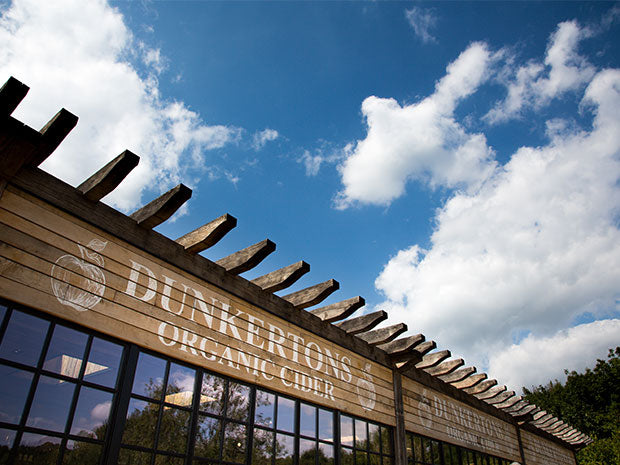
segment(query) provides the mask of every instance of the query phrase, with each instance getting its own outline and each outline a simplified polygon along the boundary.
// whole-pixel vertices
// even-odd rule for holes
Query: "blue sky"
[[[204,255],[214,260],[268,237],[277,244],[277,251],[245,276],[250,279],[302,259],[310,263],[312,271],[284,294],[334,277],[342,287],[326,303],[361,295],[367,299],[364,313],[381,307],[390,313],[388,324],[405,321],[413,333],[421,333],[514,389],[563,377],[562,369],[584,369],[620,342],[620,236],[619,225],[620,129],[620,5],[611,2],[273,2],[58,0],[54,2],[18,0],[0,2],[0,79],[15,76],[30,86],[32,91],[14,115],[37,128],[63,106],[81,117],[77,128],[43,168],[76,185],[125,148],[142,156],[141,165],[106,202],[128,213],[180,181],[194,188],[192,200],[176,218],[157,229],[173,239],[226,212],[238,218],[238,227]]]

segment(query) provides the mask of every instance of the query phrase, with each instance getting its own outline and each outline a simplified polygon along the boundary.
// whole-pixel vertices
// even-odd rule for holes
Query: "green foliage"
[[[598,360],[594,369],[586,369],[585,373],[570,372],[566,371],[567,377],[565,384],[556,381],[530,389],[523,388],[526,399],[590,436],[595,442],[578,452],[578,460],[581,465],[620,465],[620,347],[616,347],[615,351],[610,349],[607,360]]]

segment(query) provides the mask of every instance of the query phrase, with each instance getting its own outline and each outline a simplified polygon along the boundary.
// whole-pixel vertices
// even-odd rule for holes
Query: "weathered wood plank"
[[[407,331],[407,325],[403,322],[398,324],[389,326],[368,331],[357,335],[359,338],[372,345],[384,344],[393,340],[401,334]]]
[[[517,421],[522,422],[526,422],[531,419],[531,415],[540,409],[535,405],[530,404],[510,413],[510,415],[514,417]]]
[[[482,393],[478,394],[474,394],[474,396],[480,400],[487,401],[485,400],[490,399],[496,396],[505,391],[506,391],[507,387],[503,385],[501,386],[496,386],[490,389],[489,389]]]
[[[416,346],[412,351],[399,358],[407,361],[403,363],[397,363],[398,368],[403,373],[415,367],[419,363],[423,360],[423,356],[428,352],[436,348],[436,341],[426,341]]]
[[[520,400],[514,404],[508,407],[502,408],[503,411],[512,414],[519,411],[527,406],[531,405],[533,405],[528,403],[524,398]]]
[[[41,134],[33,128],[27,126],[10,116],[0,119],[0,174],[7,179],[11,178],[27,164],[36,150],[41,138]]]
[[[493,405],[497,408],[501,409],[505,409],[513,406],[522,400],[524,398],[521,396],[516,395],[514,396],[509,398],[502,402],[497,403],[493,403]]]
[[[237,222],[236,218],[228,214],[225,214],[202,226],[179,238],[174,241],[182,246],[187,252],[196,254],[201,252],[214,245],[218,242],[229,232],[236,226]]]
[[[368,314],[353,318],[337,323],[335,325],[350,334],[356,335],[369,330],[388,318],[387,312],[380,310]]]
[[[431,367],[423,370],[427,373],[433,376],[441,376],[452,372],[463,365],[464,365],[464,360],[460,358],[459,359],[451,360],[442,363],[436,366]]]
[[[483,381],[487,378],[487,373],[482,373],[473,375],[472,375],[460,381],[451,383],[455,388],[461,389],[470,388],[477,385]]]
[[[395,457],[395,465],[406,465],[407,463],[406,435],[405,418],[403,398],[402,381],[402,376],[398,371],[394,370],[393,373],[393,388],[394,396],[395,418],[395,449],[394,453]]]
[[[10,116],[29,91],[29,87],[22,83],[18,80],[11,76],[3,85],[0,89],[0,116]]]
[[[344,319],[351,315],[357,310],[365,305],[365,301],[362,297],[359,296],[339,302],[315,309],[308,311],[325,322],[332,322]]]
[[[125,151],[113,159],[102,168],[81,184],[76,188],[89,200],[95,202],[100,200],[115,189],[125,178],[139,163],[139,157],[128,150]]]
[[[276,249],[276,244],[268,239],[264,240],[232,254],[215,262],[232,274],[239,274],[254,268]]]
[[[542,410],[534,415],[533,416],[533,421],[537,421],[542,419],[543,417],[546,418],[550,418],[551,416],[552,415],[543,410]]]
[[[384,351],[390,355],[394,360],[394,357],[404,354],[408,352],[416,346],[420,344],[425,341],[425,336],[422,334],[418,334],[416,335],[410,336],[399,339],[397,339],[387,343],[378,345],[376,347]]]
[[[468,394],[474,395],[483,393],[487,391],[498,384],[497,380],[493,379],[490,380],[486,380],[475,386],[468,388],[463,388],[463,391]]]
[[[275,292],[287,288],[293,284],[304,275],[310,271],[310,265],[304,261],[300,261],[252,280],[252,282],[267,292]]]
[[[192,196],[192,190],[182,184],[179,184],[130,215],[128,216],[134,220],[142,227],[148,229],[152,229],[167,220],[171,216]]]
[[[467,367],[460,369],[453,372],[445,375],[439,376],[439,379],[447,383],[451,384],[451,383],[460,381],[468,377],[473,374],[477,371],[476,367]]]
[[[484,400],[488,403],[488,404],[493,405],[499,404],[515,396],[515,392],[513,391],[505,391],[492,398]]]
[[[422,358],[424,359],[415,366],[419,369],[424,369],[433,367],[437,365],[451,356],[451,352],[448,350],[442,350],[437,352],[427,354]]]
[[[422,356],[426,355],[429,352],[433,350],[437,347],[435,341],[426,341],[422,343],[415,347],[416,352],[417,352]]]
[[[283,299],[289,302],[297,309],[304,309],[317,304],[325,299],[334,292],[339,289],[339,283],[333,279],[318,284],[284,296]]]
[[[60,144],[76,125],[79,118],[63,108],[40,130],[41,136],[37,149],[28,163],[32,166],[38,166],[53,153]]]

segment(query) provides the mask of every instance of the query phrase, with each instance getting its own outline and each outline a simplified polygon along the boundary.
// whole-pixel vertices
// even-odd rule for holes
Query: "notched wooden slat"
[[[497,380],[493,379],[483,381],[475,386],[468,388],[463,388],[463,391],[468,394],[474,395],[483,393],[487,391],[498,384]]]
[[[515,395],[515,396],[509,398],[502,402],[492,404],[497,408],[500,409],[505,409],[513,406],[519,402],[523,399],[522,396]]]
[[[496,396],[505,391],[506,391],[507,387],[503,385],[501,386],[496,386],[482,393],[478,394],[474,394],[475,397],[480,400],[485,400],[490,399]]]
[[[304,275],[310,271],[310,265],[303,261],[300,261],[252,280],[252,282],[268,292],[275,292],[287,288],[293,284]]]
[[[29,91],[29,87],[18,80],[11,76],[0,89],[0,116],[10,116]]]
[[[451,360],[446,361],[436,366],[425,369],[424,371],[433,376],[441,376],[450,373],[463,365],[464,365],[464,360],[460,358],[459,359]]]
[[[179,238],[174,241],[184,247],[187,252],[197,254],[211,247],[221,240],[224,236],[236,226],[237,222],[236,218],[228,214],[225,214]]]
[[[478,370],[474,367],[466,367],[461,369],[460,369],[448,374],[437,377],[447,383],[452,383],[460,381],[466,378],[475,373]]]
[[[369,330],[388,318],[387,312],[380,310],[368,314],[353,318],[337,323],[335,325],[350,334],[355,335]]]
[[[384,351],[390,355],[392,359],[396,356],[403,354],[410,351],[411,349],[425,341],[425,336],[422,334],[418,334],[416,335],[410,336],[399,339],[397,339],[387,343],[378,345],[376,347]]]
[[[139,157],[128,150],[125,151],[112,160],[76,188],[85,195],[83,196],[91,201],[98,201],[114,190],[139,163]]]
[[[415,347],[416,352],[418,352],[422,357],[437,347],[435,341],[426,341],[422,343]]]
[[[433,367],[437,365],[451,356],[451,352],[448,350],[442,350],[437,352],[427,354],[422,358],[424,359],[415,366],[419,369],[424,369]]]
[[[402,357],[400,358],[407,360],[401,364],[397,364],[398,369],[403,373],[413,368],[422,361],[425,354],[436,348],[436,341],[425,341],[418,345],[413,349]]]
[[[515,396],[515,392],[513,391],[505,391],[492,398],[488,399],[485,399],[485,402],[491,405],[494,405],[502,403],[508,399],[509,399]]]
[[[170,190],[143,207],[131,214],[130,218],[134,219],[139,225],[147,229],[151,229],[162,223],[172,216],[192,195],[192,190],[182,184],[180,184]]]
[[[32,166],[38,166],[53,153],[60,144],[76,125],[78,121],[78,117],[63,108],[40,130],[41,138],[36,151],[31,158],[28,164]]]
[[[534,405],[528,405],[518,410],[513,412],[509,412],[509,414],[519,421],[528,422],[531,417],[531,414],[535,413],[538,407]]]
[[[481,373],[479,374],[472,375],[468,377],[461,381],[451,383],[453,387],[460,389],[470,388],[476,386],[487,378],[487,373]]]
[[[401,334],[407,331],[407,325],[404,323],[398,323],[398,324],[376,329],[364,332],[356,336],[371,345],[383,344],[393,340]]]
[[[268,239],[262,241],[232,254],[215,262],[224,268],[229,272],[233,274],[239,274],[249,270],[255,267],[276,249],[276,245]]]
[[[318,284],[284,296],[283,299],[289,302],[295,307],[299,309],[307,308],[321,302],[334,292],[339,289],[339,283],[332,279]]]
[[[362,297],[359,296],[339,302],[315,309],[308,311],[312,314],[327,322],[332,322],[341,320],[346,318],[365,305],[365,301]]]

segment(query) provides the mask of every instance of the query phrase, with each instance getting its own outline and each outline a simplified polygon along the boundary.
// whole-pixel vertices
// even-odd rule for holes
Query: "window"
[[[495,457],[479,452],[468,450],[464,448],[411,433],[407,433],[406,444],[408,464],[437,465],[509,465],[511,461]]]

